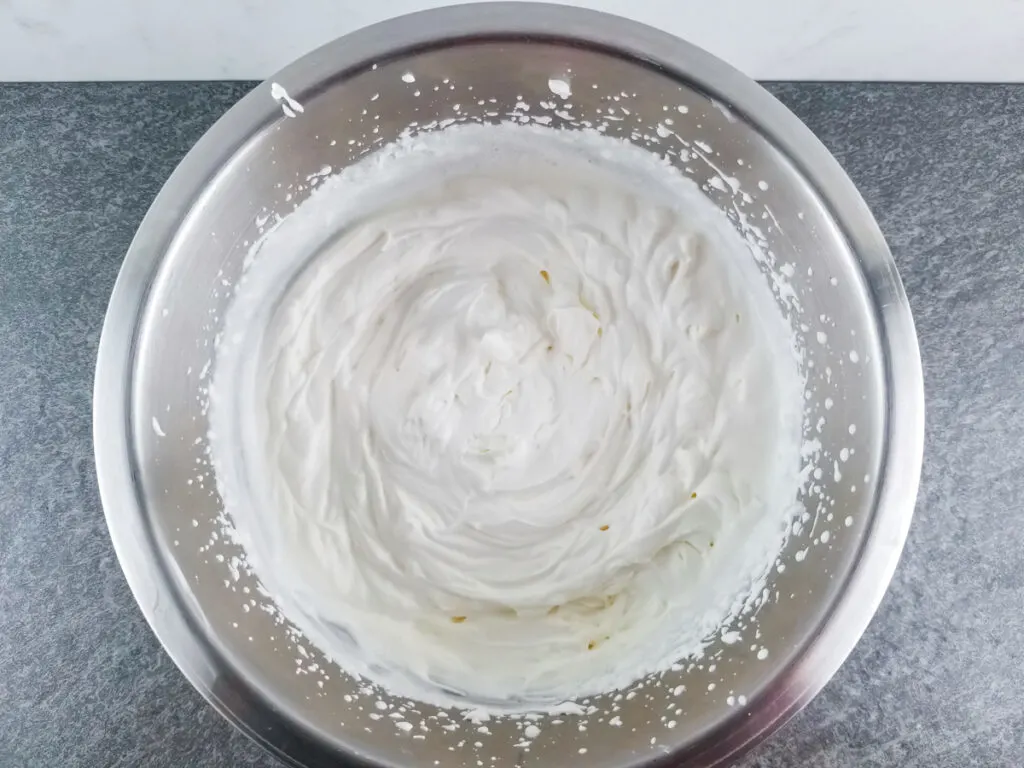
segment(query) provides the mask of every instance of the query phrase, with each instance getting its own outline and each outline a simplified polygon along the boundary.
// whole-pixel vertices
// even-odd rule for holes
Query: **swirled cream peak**
[[[342,171],[288,217],[264,243],[236,295],[218,353],[211,396],[213,457],[224,502],[260,578],[287,617],[346,670],[371,677],[394,692],[438,703],[532,710],[621,686],[697,651],[746,601],[779,550],[798,491],[801,385],[789,331],[741,239],[691,182],[643,150],[594,134],[505,126],[457,127],[407,140]]]

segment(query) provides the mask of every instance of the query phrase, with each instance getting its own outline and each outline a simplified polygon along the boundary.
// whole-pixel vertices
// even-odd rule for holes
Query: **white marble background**
[[[840,80],[1024,81],[1024,0],[569,0],[575,4],[629,16],[691,40],[759,79]],[[0,0],[0,81],[61,80],[262,79],[309,50],[354,29],[399,14],[445,4],[445,0]]]

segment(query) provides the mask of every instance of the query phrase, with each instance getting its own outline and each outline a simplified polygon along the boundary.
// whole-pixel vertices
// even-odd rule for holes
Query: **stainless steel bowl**
[[[182,161],[151,207],[128,253],[111,299],[100,346],[94,403],[97,468],[107,521],[123,570],[147,619],[178,666],[219,711],[265,747],[301,766],[335,766],[342,757],[369,764],[514,765],[707,765],[727,761],[775,729],[807,702],[834,673],[866,627],[892,575],[911,519],[922,457],[923,399],[920,358],[908,305],[887,246],[862,199],[829,153],[793,115],[752,81],[709,55],[659,31],[610,16],[566,7],[504,3],[428,11],[370,27],[317,50],[274,76],[305,109],[295,120],[285,116],[265,82],[229,111]],[[254,580],[228,578],[233,546],[216,535],[220,502],[205,463],[204,389],[215,336],[245,255],[269,215],[284,214],[311,192],[307,177],[324,167],[341,168],[410,125],[448,117],[495,120],[515,109],[516,102],[551,100],[549,77],[572,80],[574,114],[586,116],[613,105],[629,118],[608,127],[611,134],[651,133],[670,105],[686,104],[690,111],[670,113],[680,136],[707,140],[714,149],[677,162],[701,184],[724,171],[752,194],[751,215],[760,221],[778,263],[790,262],[808,351],[811,419],[824,418],[820,440],[833,457],[820,481],[825,506],[808,498],[808,521],[788,543],[758,614],[756,643],[713,644],[702,663],[672,672],[619,701],[599,696],[594,714],[545,725],[528,752],[516,746],[523,722],[493,722],[484,734],[471,727],[402,731],[358,694],[358,685],[308,648],[305,659],[272,615],[249,608]],[[732,203],[728,187],[706,185],[707,195],[728,210]],[[424,704],[392,702],[418,711],[416,722],[439,716]],[[828,333],[830,344],[814,343],[819,330]],[[621,727],[606,722],[615,706]],[[296,674],[316,664],[319,674]]]

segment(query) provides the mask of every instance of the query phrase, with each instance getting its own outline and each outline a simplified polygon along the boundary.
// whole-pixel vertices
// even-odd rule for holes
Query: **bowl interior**
[[[474,38],[371,61],[290,93],[304,111],[288,118],[263,84],[253,96],[266,101],[265,118],[220,159],[200,194],[182,211],[153,276],[137,328],[131,365],[130,446],[140,501],[179,599],[216,655],[323,749],[386,764],[497,765],[631,765],[693,746],[713,729],[735,727],[791,672],[791,662],[820,627],[847,579],[871,522],[886,440],[887,391],[876,309],[860,260],[815,188],[775,142],[728,101],[648,62],[596,46],[537,39]],[[413,127],[422,130],[445,120],[494,122],[533,116],[567,130],[589,125],[666,154],[769,255],[764,279],[781,274],[793,291],[778,296],[805,349],[808,427],[822,444],[821,472],[755,613],[738,623],[739,642],[714,641],[704,659],[683,661],[678,669],[625,691],[583,702],[594,711],[537,722],[541,734],[523,746],[524,720],[476,724],[416,702],[394,701],[344,674],[267,611],[256,580],[237,565],[240,553],[222,536],[219,499],[206,453],[206,396],[217,333],[251,245],[314,190],[321,179]],[[553,78],[571,85],[571,96],[563,100],[548,85]]]

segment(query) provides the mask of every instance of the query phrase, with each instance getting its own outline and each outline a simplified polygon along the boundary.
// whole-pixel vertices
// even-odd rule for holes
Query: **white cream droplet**
[[[570,83],[566,80],[559,78],[550,78],[548,81],[548,86],[552,93],[564,100],[568,99],[571,95],[572,92]]]

